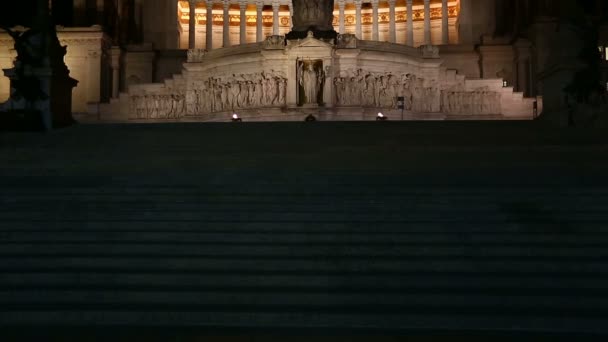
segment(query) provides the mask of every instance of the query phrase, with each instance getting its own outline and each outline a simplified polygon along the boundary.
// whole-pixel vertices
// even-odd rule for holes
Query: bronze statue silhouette
[[[309,30],[316,31],[333,31],[333,16],[334,0],[293,0],[293,31],[306,32]]]

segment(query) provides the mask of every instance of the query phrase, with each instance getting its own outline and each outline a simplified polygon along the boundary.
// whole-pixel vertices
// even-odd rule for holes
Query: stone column
[[[229,0],[224,0],[223,3],[223,47],[229,47],[230,45],[229,33],[230,27],[230,23],[229,10],[230,4]]]
[[[73,12],[74,24],[77,26],[88,26],[86,22],[86,0],[74,0],[73,3]]]
[[[104,0],[96,0],[96,23],[99,25],[104,25],[105,23],[105,5]]]
[[[195,49],[196,47],[196,15],[195,11],[196,7],[196,0],[189,0],[189,41],[188,48],[191,49]]]
[[[449,24],[448,1],[446,0],[442,0],[442,44],[446,45],[449,44]]]
[[[458,44],[474,44],[475,40],[473,37],[473,24],[474,20],[473,15],[473,5],[472,1],[468,0],[460,0],[460,10],[458,14],[458,21],[457,19],[458,26]],[[519,1],[514,1],[516,5],[520,3]],[[509,14],[505,14],[508,16]]]
[[[531,44],[527,41],[520,39],[514,45],[516,52],[516,62],[517,74],[516,91],[524,93],[526,97],[531,95],[531,75],[530,68],[531,48]]]
[[[372,0],[371,2],[373,11],[372,18],[373,22],[372,29],[372,40],[377,41],[379,41],[379,15],[378,10],[379,4],[379,0]]]
[[[340,34],[344,34],[345,32],[345,0],[340,0],[338,1],[339,11],[339,32]]]
[[[430,13],[430,0],[424,0],[424,44],[427,45],[431,45],[432,43],[431,38],[431,34]]]
[[[257,13],[256,20],[256,41],[260,42],[263,41],[263,7],[264,5],[262,1],[257,1],[256,4]]]
[[[362,4],[362,0],[354,0],[354,2],[356,6],[356,36],[358,39],[362,39],[362,14],[361,10]]]
[[[119,94],[120,78],[120,65],[121,49],[117,46],[113,46],[110,51],[110,66],[112,70],[112,98],[118,98]]]
[[[134,18],[136,34],[137,35],[135,38],[137,43],[142,43],[143,41],[143,0],[135,0],[134,3],[134,14],[135,18]]]
[[[179,46],[179,33],[178,26],[177,7],[174,2],[169,1],[164,3],[166,9],[163,15],[166,24],[165,35],[165,40],[164,49],[177,49]]]
[[[246,40],[247,20],[246,11],[247,5],[247,1],[241,1],[239,2],[240,10],[240,44],[246,44]]]
[[[291,0],[288,5],[289,6],[290,18],[289,16],[290,22],[290,26],[293,27],[293,5]]]
[[[272,4],[273,12],[273,35],[279,35],[279,6],[280,6],[279,2],[275,1],[274,0]]]
[[[413,0],[407,0],[407,45],[412,46],[414,46],[414,42],[413,21]]]
[[[396,14],[395,10],[396,0],[388,0],[389,8],[389,42],[394,43],[396,43]]]
[[[206,3],[206,50],[210,50],[209,51],[213,49],[213,3],[211,0],[207,0]]]
[[[87,56],[87,63],[88,67],[86,80],[87,84],[87,95],[86,102],[98,103],[100,100],[100,94],[101,74],[100,70],[101,66],[101,50],[89,50]]]

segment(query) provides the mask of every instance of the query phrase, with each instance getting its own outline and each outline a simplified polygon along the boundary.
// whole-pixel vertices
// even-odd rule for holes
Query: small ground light
[[[508,87],[508,81],[504,80],[503,81],[503,87],[506,87],[504,88]]]
[[[234,113],[232,116],[232,122],[242,122],[242,119],[237,115],[239,114]]]
[[[386,121],[388,118],[382,113],[378,113],[376,119],[376,121]]]

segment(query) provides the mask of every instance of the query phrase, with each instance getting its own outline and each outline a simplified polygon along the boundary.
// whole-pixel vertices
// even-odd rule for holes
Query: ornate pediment
[[[307,37],[303,39],[293,40],[289,40],[287,45],[288,49],[299,48],[334,48],[334,44],[315,38],[312,32],[313,31],[309,31]]]

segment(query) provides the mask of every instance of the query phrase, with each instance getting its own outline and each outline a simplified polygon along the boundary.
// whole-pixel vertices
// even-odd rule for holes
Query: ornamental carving
[[[337,47],[341,49],[352,48],[357,48],[357,39],[355,35],[353,34],[339,34],[337,38]]]
[[[187,52],[187,62],[190,63],[199,63],[203,61],[203,59],[207,52],[207,50],[203,49],[189,49]]]
[[[283,49],[285,46],[285,38],[284,36],[276,35],[270,35],[272,36],[268,36],[264,42],[264,48],[267,49]]]

